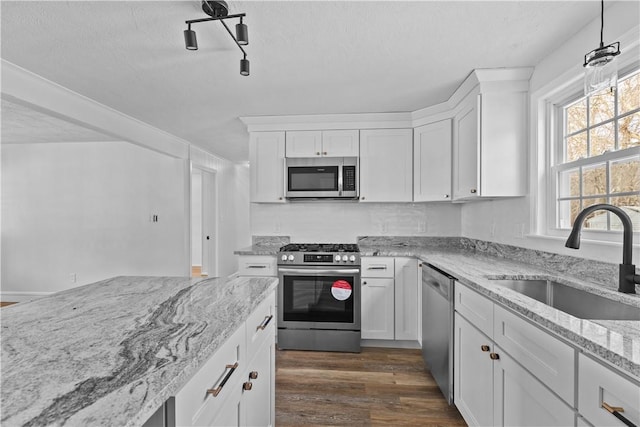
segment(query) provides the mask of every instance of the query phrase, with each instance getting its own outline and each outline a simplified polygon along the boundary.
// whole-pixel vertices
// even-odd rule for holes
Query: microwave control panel
[[[356,166],[343,166],[343,191],[356,191]]]

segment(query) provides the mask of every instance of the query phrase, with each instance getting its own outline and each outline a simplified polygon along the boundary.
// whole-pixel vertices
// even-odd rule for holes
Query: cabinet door
[[[242,408],[244,412],[244,425],[251,426],[269,426],[272,422],[271,393],[272,371],[271,373],[272,359],[275,355],[275,343],[271,340],[266,340],[255,354],[248,367],[246,381],[251,383],[251,389],[243,389]],[[254,378],[249,377],[251,373],[255,373]]]
[[[238,275],[243,276],[277,276],[277,262],[275,256],[265,255],[240,255],[239,258]]]
[[[413,200],[413,172],[412,137],[413,133],[411,129],[385,129],[383,130],[361,130],[360,135],[360,200],[366,202],[401,202]]]
[[[418,261],[414,258],[395,258],[395,340],[418,340],[418,325],[419,321],[418,310],[419,306],[418,289]]]
[[[322,155],[322,131],[288,131],[286,134],[286,157],[292,158],[299,157],[318,157]]]
[[[493,345],[492,341],[457,313],[455,313],[454,371],[454,400],[455,404],[469,425],[482,426],[489,426],[494,425],[493,410],[493,361],[489,355]]]
[[[414,182],[413,186],[414,196],[414,201],[451,201],[452,159],[452,137],[451,120],[445,120],[419,127],[414,129]]]
[[[574,425],[575,414],[573,409],[568,406],[558,397],[547,388],[499,347],[495,345],[494,352],[500,357],[494,361],[494,425],[499,426],[569,426]]]
[[[362,313],[361,326],[361,335],[363,339],[394,339],[394,278],[363,278],[361,290]]]
[[[285,203],[284,182],[284,170],[285,136],[284,132],[252,132],[250,136],[250,198],[251,202],[273,203]]]
[[[480,193],[478,177],[479,135],[478,129],[479,123],[479,94],[468,103],[468,105],[455,117],[453,178],[454,176],[454,199],[463,199],[477,197]]]
[[[333,130],[331,131],[322,131],[322,155],[329,157],[359,157],[359,130]]]

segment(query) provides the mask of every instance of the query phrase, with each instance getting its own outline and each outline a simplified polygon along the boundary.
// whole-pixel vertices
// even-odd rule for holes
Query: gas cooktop
[[[279,252],[278,261],[278,265],[307,265],[312,266],[351,265],[356,266],[360,266],[360,250],[357,244],[321,244],[313,243],[309,244],[296,243],[292,244],[288,244],[280,248]]]

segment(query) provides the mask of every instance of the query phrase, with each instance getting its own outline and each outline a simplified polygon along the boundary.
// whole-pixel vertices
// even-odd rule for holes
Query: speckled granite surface
[[[1,401],[2,426],[80,425],[85,426],[141,426],[165,400],[176,393],[277,285],[276,278],[253,277],[209,279],[205,280],[169,277],[117,277],[33,301],[2,308],[0,315],[2,330]]]
[[[573,257],[552,256],[556,262],[549,263],[550,268],[542,267],[534,255],[522,249],[513,260],[494,253],[505,249],[488,244],[489,250],[479,250],[473,245],[444,240],[432,245],[406,245],[397,239],[391,242],[376,238],[374,245],[371,240],[358,242],[363,256],[414,256],[451,274],[464,284],[554,332],[581,350],[601,357],[640,381],[640,321],[608,321],[579,319],[497,284],[496,279],[550,279],[634,306],[640,310],[640,294],[624,294],[617,292],[616,274],[605,283],[607,274],[611,274],[610,265],[594,262],[591,270],[586,272],[571,265]]]
[[[252,236],[252,244],[251,246],[234,251],[234,254],[239,255],[276,255],[280,247],[290,243],[290,236]]]

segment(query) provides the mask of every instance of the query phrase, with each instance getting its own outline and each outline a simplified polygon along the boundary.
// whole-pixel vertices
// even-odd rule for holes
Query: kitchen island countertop
[[[197,279],[174,277],[118,277],[57,293],[40,299],[3,308],[0,312],[2,327],[1,405],[3,426],[77,425],[108,426],[141,426],[168,397],[174,396],[277,285],[277,279],[270,277],[232,277],[227,278]]]

